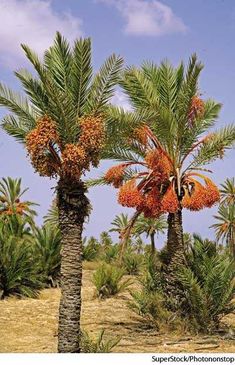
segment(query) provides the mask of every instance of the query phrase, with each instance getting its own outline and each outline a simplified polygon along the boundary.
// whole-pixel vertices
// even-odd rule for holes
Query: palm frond
[[[90,112],[96,113],[100,113],[105,105],[113,95],[114,91],[114,87],[115,87],[119,79],[119,73],[123,64],[123,59],[120,57],[113,54],[113,55],[109,57],[101,68],[99,72],[94,79],[90,86],[89,92],[89,96],[87,100],[87,104],[85,110],[88,114]]]

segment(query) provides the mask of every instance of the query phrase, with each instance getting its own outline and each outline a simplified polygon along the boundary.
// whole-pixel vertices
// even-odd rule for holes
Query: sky
[[[182,60],[186,62],[192,53],[196,52],[199,58],[205,66],[201,76],[200,87],[203,98],[212,98],[222,103],[223,107],[216,128],[235,121],[235,49],[234,45],[235,27],[235,0],[162,0],[53,0],[0,0],[0,81],[17,90],[19,86],[12,71],[28,66],[19,43],[26,43],[40,55],[52,43],[55,32],[59,31],[72,42],[76,37],[91,37],[93,46],[93,66],[96,71],[107,57],[114,52],[124,57],[126,65],[140,65],[145,59],[159,63],[166,58],[176,66]],[[0,130],[0,176],[22,177],[22,186],[30,188],[24,197],[40,204],[37,221],[40,225],[55,194],[56,181],[38,176],[30,165],[23,147]],[[117,191],[110,187],[97,187],[90,190],[89,195],[93,208],[92,214],[86,226],[85,235],[98,237],[101,232],[110,228],[110,224],[116,214],[123,212],[132,214],[130,210],[123,208],[117,204]],[[184,212],[184,230],[188,232],[198,232],[204,237],[214,238],[214,231],[208,227],[214,222],[213,216],[216,212],[216,207],[196,213]],[[215,182],[220,185],[227,177],[234,177],[234,150],[230,150],[223,161],[219,160],[211,165]],[[113,102],[124,107],[128,107],[128,100],[118,91],[114,97]],[[103,161],[97,170],[92,172],[92,176],[100,176],[112,163]],[[160,236],[158,244],[161,246],[165,238]],[[5,114],[5,110],[0,109],[0,118]]]

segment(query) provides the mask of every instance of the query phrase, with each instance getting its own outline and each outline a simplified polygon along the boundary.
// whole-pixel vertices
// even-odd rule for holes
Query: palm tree
[[[147,238],[150,237],[151,243],[151,250],[152,254],[155,254],[156,250],[155,243],[155,235],[157,234],[164,233],[167,228],[167,224],[166,220],[164,216],[160,216],[157,218],[145,218],[142,214],[137,220],[135,224],[135,233],[137,234],[141,234],[145,233]]]
[[[56,199],[54,199],[51,204],[50,208],[48,210],[47,214],[43,217],[44,219],[44,224],[48,224],[52,226],[57,227],[59,223],[59,213],[57,204]]]
[[[218,210],[218,214],[214,216],[218,223],[213,224],[211,227],[215,229],[216,237],[218,241],[220,240],[225,241],[230,250],[232,256],[235,258],[235,204],[230,204],[232,205],[220,205],[219,209]]]
[[[57,191],[57,203],[59,214],[59,225],[62,237],[61,290],[61,299],[59,313],[58,352],[79,352],[82,266],[82,238],[83,224],[90,211],[90,204],[86,195],[87,189],[82,179],[83,174],[93,166],[97,167],[101,150],[105,144],[106,105],[113,93],[123,61],[120,57],[113,55],[109,57],[96,75],[92,77],[91,50],[91,39],[84,39],[76,40],[72,46],[57,32],[53,45],[45,52],[42,62],[38,57],[27,45],[21,45],[37,76],[25,70],[15,72],[16,77],[20,80],[27,97],[21,96],[0,84],[0,104],[11,112],[2,118],[2,127],[9,134],[25,145],[32,164],[36,171],[42,176],[58,178]]]
[[[221,198],[221,204],[227,204],[225,205],[235,204],[235,179],[233,178],[229,179],[228,177],[222,185],[221,183],[221,190],[220,188]]]
[[[38,204],[28,201],[22,201],[22,197],[29,188],[22,190],[21,185],[21,179],[13,179],[9,177],[3,178],[0,182],[0,216],[5,216],[17,214],[26,217],[33,222],[33,218],[38,214],[32,209],[33,206],[37,206]]]
[[[111,225],[114,227],[110,229],[109,232],[116,232],[119,234],[119,238],[121,239],[123,234],[125,231],[127,227],[129,222],[129,218],[127,214],[121,213],[120,215],[116,215],[114,219],[111,223]]]
[[[170,260],[166,271],[173,290],[177,279],[175,272],[177,268],[185,262],[184,253],[182,219],[182,209],[186,208],[192,211],[197,211],[205,207],[210,207],[220,200],[219,191],[216,185],[206,176],[202,172],[212,172],[204,167],[218,158],[223,158],[225,151],[233,146],[235,139],[235,129],[234,125],[228,125],[216,131],[207,132],[214,125],[218,117],[222,105],[212,100],[202,100],[199,91],[198,84],[199,76],[203,67],[197,60],[196,54],[190,58],[187,69],[182,62],[176,69],[165,61],[158,66],[150,62],[144,63],[141,68],[130,67],[125,70],[120,84],[128,97],[133,110],[127,113],[121,108],[110,106],[109,111],[109,129],[112,133],[109,146],[102,156],[108,159],[121,161],[120,165],[111,167],[99,181],[91,182],[91,185],[100,184],[110,184],[119,189],[118,201],[123,206],[135,208],[137,213],[144,213],[145,217],[157,218],[164,213],[168,214],[168,225],[167,248]]]

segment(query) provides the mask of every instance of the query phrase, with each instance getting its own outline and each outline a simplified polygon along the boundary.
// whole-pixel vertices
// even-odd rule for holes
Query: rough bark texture
[[[166,289],[167,295],[170,295],[172,300],[176,305],[180,300],[182,291],[181,286],[176,274],[181,265],[185,265],[185,259],[183,238],[182,215],[182,211],[180,210],[176,213],[169,213],[168,218],[168,223],[167,246],[167,264],[165,269],[166,283]]]
[[[58,348],[58,352],[65,353],[75,353],[80,352],[79,341],[80,329],[81,296],[82,274],[82,233],[84,220],[89,211],[89,202],[85,194],[85,189],[82,183],[78,183],[74,186],[68,182],[60,181],[58,185],[58,197],[59,223],[62,237],[61,268],[61,298],[59,310]]]
[[[154,254],[155,254],[156,250],[155,243],[155,232],[153,232],[150,234],[151,246],[151,253]]]

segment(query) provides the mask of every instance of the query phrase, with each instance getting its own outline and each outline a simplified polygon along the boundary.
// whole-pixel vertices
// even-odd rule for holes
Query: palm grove
[[[25,146],[31,164],[39,175],[57,179],[57,195],[55,208],[58,213],[59,230],[56,223],[57,215],[51,216],[57,231],[51,234],[47,224],[41,232],[30,221],[32,214],[29,203],[24,203],[14,194],[15,209],[4,208],[2,216],[6,220],[14,220],[26,219],[26,227],[31,226],[31,235],[36,237],[38,251],[43,247],[39,242],[51,240],[53,245],[59,239],[61,246],[61,263],[60,274],[56,265],[56,276],[60,276],[61,296],[59,312],[58,352],[80,352],[80,336],[81,288],[82,282],[82,260],[87,252],[82,239],[83,225],[91,210],[87,195],[89,186],[100,184],[110,184],[119,189],[118,202],[123,206],[133,208],[135,212],[132,220],[126,222],[119,232],[121,241],[128,227],[138,235],[145,232],[151,239],[153,256],[155,257],[154,234],[167,228],[167,241],[161,274],[162,279],[152,277],[154,287],[161,286],[162,294],[170,292],[172,300],[166,309],[173,311],[184,302],[184,284],[190,275],[188,263],[197,254],[185,242],[182,223],[182,209],[197,211],[218,203],[220,199],[219,189],[209,176],[212,172],[206,166],[218,158],[223,158],[226,151],[233,146],[235,139],[235,126],[228,125],[218,130],[211,129],[218,118],[221,105],[213,100],[202,100],[198,86],[199,76],[203,67],[194,54],[190,59],[187,68],[182,62],[176,69],[165,61],[159,66],[147,61],[140,68],[129,67],[122,71],[123,59],[112,54],[94,76],[91,61],[91,39],[78,39],[72,46],[57,32],[53,45],[45,52],[42,62],[28,46],[21,45],[34,70],[34,75],[26,70],[15,71],[16,77],[20,80],[25,96],[16,93],[0,84],[0,104],[11,112],[2,118],[2,128]],[[84,173],[99,164],[100,159],[109,159],[119,161],[96,181],[85,182]],[[118,84],[126,94],[132,107],[130,113],[109,103]],[[215,258],[228,274],[227,279],[231,285],[226,304],[233,298],[234,288],[231,283],[235,271],[231,258],[221,256]],[[228,245],[233,245],[230,251],[234,251],[234,220],[227,236]],[[234,209],[234,201],[220,207],[219,214],[223,216],[223,209]],[[117,270],[121,270],[126,255],[119,261]],[[15,181],[4,181],[12,185],[7,188],[10,192]],[[143,290],[142,299],[146,300],[148,294]],[[218,223],[216,236],[221,237]],[[1,194],[6,197],[7,193],[2,187]],[[93,251],[97,248],[94,241],[91,246]],[[204,285],[205,277],[197,285]],[[137,304],[140,298],[133,294]],[[201,247],[198,242],[194,247]],[[55,250],[57,258],[60,253]]]

